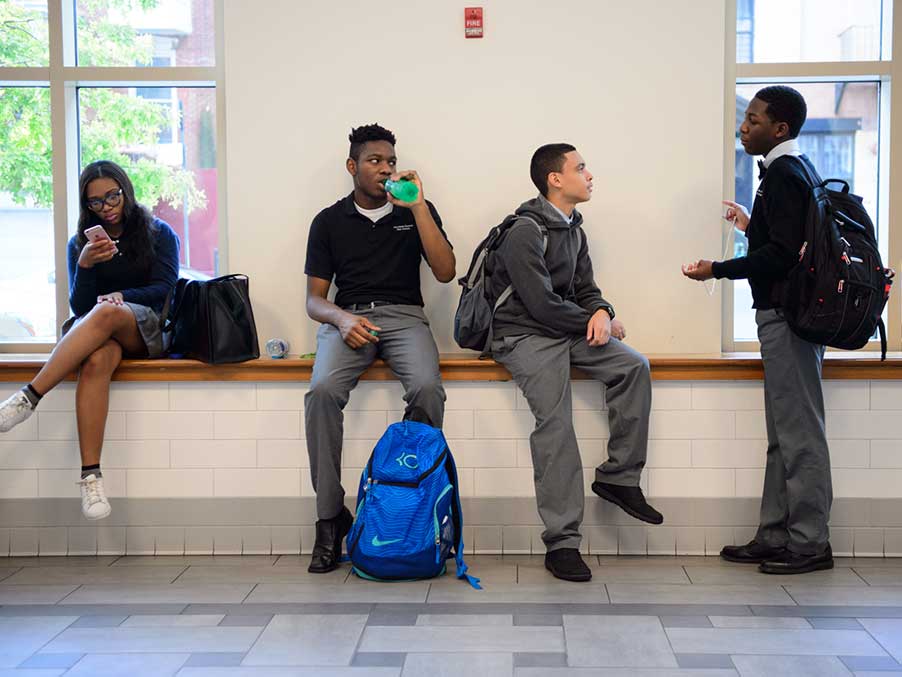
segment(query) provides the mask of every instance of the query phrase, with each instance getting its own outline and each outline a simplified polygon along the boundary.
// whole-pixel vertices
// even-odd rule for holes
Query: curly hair
[[[349,158],[357,161],[362,148],[365,143],[373,141],[388,141],[393,147],[396,143],[396,137],[391,131],[381,126],[377,123],[352,128],[349,138],[350,143]]]

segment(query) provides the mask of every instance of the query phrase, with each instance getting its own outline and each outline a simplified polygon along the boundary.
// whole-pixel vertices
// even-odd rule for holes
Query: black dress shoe
[[[785,552],[785,548],[768,546],[753,540],[744,545],[732,546],[733,545],[723,547],[720,554],[721,558],[731,562],[742,563],[761,563],[767,560],[781,557]]]
[[[308,573],[326,573],[334,570],[338,567],[341,554],[341,543],[350,530],[354,519],[347,508],[343,507],[338,516],[328,520],[317,520],[316,525],[316,538]]]
[[[551,572],[553,576],[559,579],[574,582],[585,582],[590,580],[592,576],[591,570],[585,563],[577,549],[564,548],[547,552],[545,558],[545,567]]]
[[[663,516],[647,503],[640,487],[636,486],[623,486],[595,481],[591,486],[593,492],[602,498],[618,506],[628,514],[635,518],[651,524],[662,524]]]
[[[768,559],[759,565],[759,572],[770,574],[800,574],[819,570],[832,569],[834,565],[831,548],[829,543],[823,553],[810,555],[800,554],[787,550],[781,555],[772,559]]]

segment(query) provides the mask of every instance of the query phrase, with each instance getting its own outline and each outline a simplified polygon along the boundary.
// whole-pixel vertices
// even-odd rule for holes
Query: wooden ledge
[[[124,360],[113,376],[115,381],[310,381],[313,359],[290,358],[277,360],[263,358],[234,365],[209,365],[191,360]],[[761,380],[764,374],[758,353],[730,353],[713,355],[649,355],[653,380],[662,381]],[[828,353],[824,366],[824,379],[865,380],[902,380],[902,353],[891,353],[883,363],[875,353],[838,353]],[[473,354],[441,354],[440,366],[443,379],[447,381],[511,381],[509,372],[493,360],[480,360]],[[7,354],[0,359],[0,382],[29,382],[46,361],[46,355],[19,355]],[[365,380],[394,380],[394,375],[383,361],[377,360],[361,378]],[[578,381],[588,377],[574,369],[571,376]]]

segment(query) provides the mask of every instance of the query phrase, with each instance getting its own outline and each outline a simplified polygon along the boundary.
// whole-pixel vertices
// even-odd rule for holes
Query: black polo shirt
[[[379,301],[422,306],[419,272],[421,259],[425,256],[414,217],[410,209],[394,206],[392,212],[374,223],[356,210],[352,193],[320,212],[313,220],[308,237],[305,274],[334,282],[337,288],[335,303],[341,307],[351,304]],[[427,199],[427,207],[447,242],[440,217],[434,206]]]

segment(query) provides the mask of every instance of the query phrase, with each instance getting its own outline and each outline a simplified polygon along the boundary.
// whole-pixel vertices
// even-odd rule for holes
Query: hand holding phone
[[[119,252],[115,242],[111,239],[109,235],[101,225],[97,225],[83,231],[88,242],[83,248],[79,257],[78,265],[83,268],[91,268],[98,263],[109,261]]]
[[[87,240],[92,243],[96,243],[105,240],[112,240],[102,225],[95,225],[85,230],[84,234]]]

